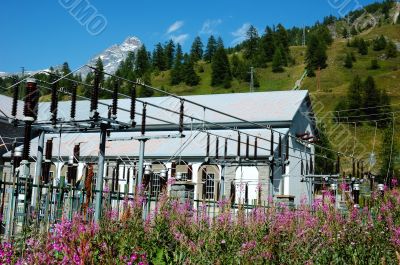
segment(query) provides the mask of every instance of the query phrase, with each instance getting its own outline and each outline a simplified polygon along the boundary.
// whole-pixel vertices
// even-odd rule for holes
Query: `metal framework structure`
[[[11,88],[14,88],[12,111],[9,122],[17,127],[23,127],[25,131],[23,150],[13,146],[12,152],[12,170],[14,177],[10,194],[14,194],[19,186],[17,178],[25,180],[25,194],[30,184],[33,188],[31,196],[30,209],[28,209],[28,195],[24,200],[24,211],[27,215],[39,207],[41,196],[41,186],[51,190],[55,182],[50,178],[49,171],[52,156],[53,144],[51,139],[45,143],[45,135],[49,133],[65,134],[63,133],[92,132],[100,134],[99,152],[96,180],[94,218],[96,222],[101,218],[101,214],[105,161],[106,141],[123,141],[130,140],[139,141],[140,145],[138,164],[137,168],[138,172],[136,185],[140,188],[145,174],[144,155],[146,142],[153,139],[185,138],[184,131],[188,129],[193,129],[193,124],[184,124],[184,118],[197,122],[196,131],[207,134],[207,143],[205,157],[207,161],[221,164],[223,169],[229,164],[251,165],[264,164],[270,166],[272,173],[269,177],[273,183],[274,169],[281,166],[283,171],[292,155],[290,150],[298,150],[288,145],[290,138],[325,149],[337,155],[335,174],[340,173],[340,156],[349,157],[349,155],[319,146],[313,142],[313,138],[306,135],[283,135],[268,125],[263,125],[243,119],[147,85],[140,80],[132,81],[108,73],[102,72],[95,68],[85,65],[66,75],[60,76],[47,72],[52,77],[52,83],[33,79],[34,75],[15,83]],[[223,115],[238,121],[271,131],[271,135],[269,139],[242,131],[236,128],[198,118],[185,112],[185,104],[192,104],[208,111]],[[136,95],[136,89],[139,86],[154,90],[175,98],[180,101],[179,112],[140,100]],[[84,67],[90,67],[94,72],[94,80],[91,86],[91,97],[87,98],[77,95],[77,84],[88,85],[74,80],[69,76]],[[37,121],[39,103],[39,88],[51,90],[51,118],[46,121]],[[27,183],[30,177],[29,167],[30,137],[33,128],[39,132],[36,170],[32,184]],[[71,184],[71,192],[75,188],[80,151],[79,144],[76,144],[68,165],[67,182]],[[147,119],[151,119],[167,124],[175,126],[177,130],[176,134],[147,135],[146,132],[152,130],[151,126],[146,126]],[[71,105],[70,120],[66,121],[58,118],[58,97],[60,93],[71,96]],[[76,100],[80,99],[90,99],[90,116],[86,119],[76,120]],[[176,123],[168,121],[147,114],[147,107],[157,108],[177,116]],[[17,108],[19,93],[18,87],[22,82],[26,82],[24,103],[23,118],[17,118]],[[307,164],[305,181],[310,183],[310,192],[312,192],[312,186],[317,176],[312,176],[315,162],[311,157]],[[230,130],[237,133],[237,138],[223,136],[208,131],[204,126],[211,128],[218,128]],[[113,89],[101,87],[100,77],[104,74],[116,79]],[[238,142],[237,158],[227,157],[227,149],[228,141]],[[111,105],[99,101],[100,90],[112,93],[113,99]],[[140,136],[125,138],[112,137],[112,132],[134,132],[140,132]],[[13,229],[14,212],[10,208],[8,212],[6,230],[9,235]],[[125,109],[117,105],[119,97],[129,98],[131,102],[130,109]],[[122,80],[131,84],[130,95],[120,93],[120,84]],[[130,112],[130,122],[125,122],[118,120],[118,111]],[[108,107],[108,117],[102,117],[98,111],[100,104]],[[71,88],[58,87],[61,80],[65,80],[73,82]],[[210,154],[210,136],[215,137],[215,154]],[[246,144],[245,157],[241,157],[240,144]],[[258,150],[269,151],[269,156],[260,156]],[[139,114],[136,110],[138,103],[142,105],[142,110]],[[250,155],[249,146],[254,147],[254,153]],[[220,146],[224,146],[223,153],[219,153]],[[275,152],[274,144],[278,144],[278,151]],[[140,124],[137,121],[137,115],[141,116]],[[270,144],[270,148],[264,147],[265,143]],[[354,167],[356,160],[351,155]],[[17,205],[12,200],[9,205]],[[206,184],[211,176],[207,175]],[[361,164],[357,160],[357,168]],[[251,144],[250,139],[254,139]]]

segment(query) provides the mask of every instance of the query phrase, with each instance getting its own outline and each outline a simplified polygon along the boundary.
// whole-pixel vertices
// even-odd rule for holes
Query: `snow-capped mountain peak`
[[[102,52],[91,59],[88,63],[90,65],[95,65],[98,58],[100,57],[103,61],[104,71],[110,73],[115,73],[115,72],[122,61],[126,59],[129,52],[135,52],[142,46],[142,42],[136,37],[132,36],[125,39],[125,41],[120,44],[115,44],[106,49]],[[81,70],[82,76],[86,76],[90,70],[86,68]]]

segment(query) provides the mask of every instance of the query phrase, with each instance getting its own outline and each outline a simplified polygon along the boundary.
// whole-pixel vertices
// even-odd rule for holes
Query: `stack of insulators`
[[[46,143],[45,156],[44,167],[43,165],[42,180],[44,184],[50,183],[49,182],[50,168],[51,164],[52,154],[53,143],[52,139],[48,139]]]
[[[17,79],[13,79],[14,84],[13,93],[13,98],[12,107],[11,116],[15,118],[17,114],[18,101],[19,91],[19,85],[15,85],[17,83]]]
[[[254,158],[256,161],[258,157],[257,150],[258,146],[256,145],[258,145],[257,138],[256,136],[254,143]]]
[[[184,128],[183,121],[184,123],[184,102],[185,101],[181,100],[180,110],[179,121],[179,133],[182,133]]]
[[[25,100],[24,109],[24,115],[26,118],[26,120],[32,121],[36,120],[38,113],[38,109],[39,91],[37,87],[36,80],[32,79],[28,79],[26,86]]]
[[[249,135],[247,135],[246,142],[246,157],[244,158],[249,159]]]
[[[210,136],[211,135],[207,134],[206,150],[206,157],[209,157],[210,153]]]
[[[215,158],[218,159],[219,157],[219,139],[220,138],[216,137],[216,145]]]
[[[114,83],[113,99],[112,104],[112,118],[115,119],[117,118],[118,99],[119,83],[119,82],[117,79]]]
[[[143,104],[142,117],[141,132],[142,136],[143,135],[145,134],[146,126],[146,105],[147,107],[146,103]]]
[[[52,125],[55,125],[57,120],[57,118],[58,94],[57,87],[58,89],[58,83],[56,82],[57,83],[53,83],[51,87],[51,107],[50,105],[51,119]],[[54,79],[56,78],[53,78],[54,82],[55,81]]]
[[[98,106],[100,81],[100,72],[97,70],[95,70],[95,74],[94,81],[91,98],[91,104],[90,108],[91,114],[92,119],[97,120],[99,114],[97,110],[98,110]]]
[[[130,111],[131,127],[135,127],[136,125],[135,119],[136,97],[136,86],[133,86],[131,89],[131,107]]]
[[[70,116],[71,120],[74,120],[75,118],[76,112],[76,108],[77,92],[77,84],[75,83],[74,82],[72,86],[71,103],[71,109]]]
[[[39,93],[35,79],[27,79],[26,90],[24,109],[24,113],[26,124],[25,123],[24,142],[24,146],[22,158],[24,160],[28,160],[30,151],[31,128],[32,123],[37,119],[38,111],[38,107]]]
[[[241,140],[240,133],[238,133],[237,148],[237,156],[240,157],[241,151],[240,152]]]

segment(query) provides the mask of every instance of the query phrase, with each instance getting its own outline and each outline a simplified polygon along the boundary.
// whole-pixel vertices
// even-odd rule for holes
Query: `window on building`
[[[150,179],[151,185],[151,190],[150,188],[151,196],[155,197],[158,196],[161,190],[161,186],[160,175],[159,173],[153,173],[151,176],[151,181]]]
[[[215,187],[215,174],[211,173],[207,173],[206,175],[206,179],[204,184],[202,185],[205,185],[205,199],[214,199]]]

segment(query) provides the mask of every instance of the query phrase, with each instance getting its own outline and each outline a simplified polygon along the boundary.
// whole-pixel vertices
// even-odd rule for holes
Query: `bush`
[[[374,60],[371,60],[371,64],[369,68],[369,69],[374,70],[379,69],[380,67],[377,60],[376,59],[372,59]]]
[[[144,198],[139,197],[130,202],[124,201],[122,216],[118,219],[118,213],[109,211],[98,226],[77,215],[70,221],[64,218],[49,234],[33,235],[20,242],[3,242],[0,247],[0,262],[10,264],[144,264],[150,263],[159,264],[397,264],[400,260],[396,256],[400,250],[400,189],[387,190],[384,197],[373,193],[369,201],[361,201],[370,206],[359,209],[353,207],[351,202],[347,203],[348,212],[344,213],[335,209],[335,199],[329,193],[325,195],[325,200],[316,200],[312,206],[300,205],[296,211],[282,205],[267,207],[257,207],[251,210],[245,210],[240,204],[237,209],[232,209],[228,200],[219,202],[215,210],[219,213],[215,216],[208,215],[206,206],[193,209],[190,203],[184,203],[162,196],[153,213],[144,220],[141,215]],[[348,190],[348,185],[340,185],[340,192]]]

